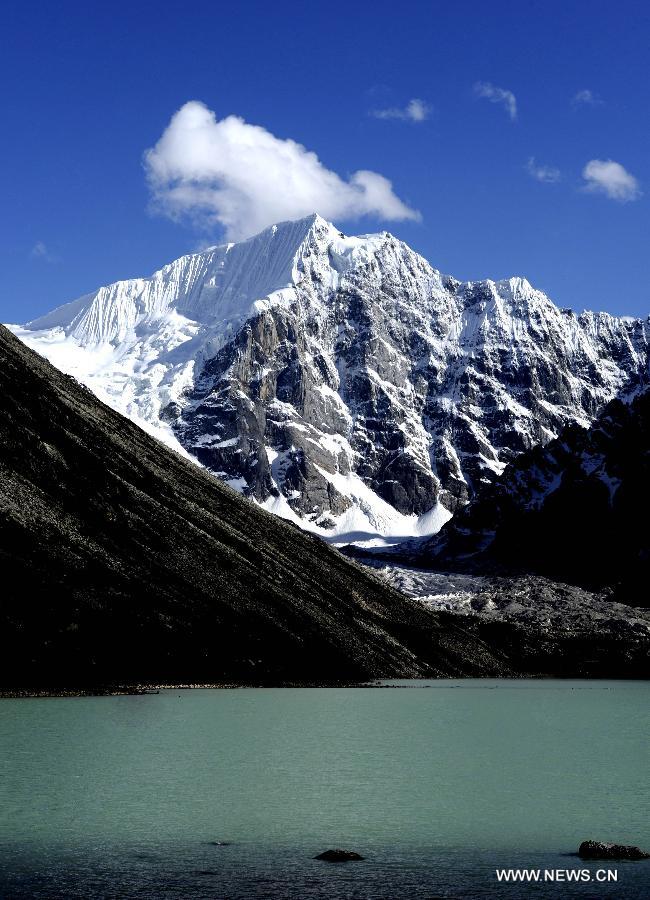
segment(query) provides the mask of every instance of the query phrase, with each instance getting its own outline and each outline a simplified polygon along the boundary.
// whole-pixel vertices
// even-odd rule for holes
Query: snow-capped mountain
[[[146,278],[116,282],[13,331],[27,343],[92,389],[98,396],[268,508],[321,533],[354,540],[379,534],[401,537],[435,532],[454,510],[522,451],[553,439],[567,423],[589,424],[607,402],[647,375],[649,321],[561,310],[523,279],[463,283],[441,274],[408,246],[387,233],[348,238],[317,215],[277,225],[242,243],[223,245],[185,256]]]

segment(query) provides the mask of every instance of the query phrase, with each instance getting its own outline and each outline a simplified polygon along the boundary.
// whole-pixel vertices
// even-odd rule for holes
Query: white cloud
[[[430,106],[424,101],[413,97],[404,108],[394,107],[376,110],[374,110],[369,114],[378,119],[396,119],[409,121],[415,123],[419,123],[425,120],[429,117],[431,110]]]
[[[572,99],[572,105],[575,106],[585,105],[592,106],[597,106],[602,104],[603,102],[598,96],[588,89],[584,89],[577,92]]]
[[[611,160],[590,160],[584,168],[582,175],[586,182],[584,186],[585,191],[604,194],[609,198],[621,202],[627,202],[632,201],[640,197],[641,193],[637,179],[620,164]]]
[[[49,263],[54,263],[59,261],[57,256],[50,252],[44,242],[38,240],[32,248],[30,252],[31,257],[35,259],[39,259]]]
[[[474,86],[474,93],[476,97],[487,99],[493,103],[498,103],[504,106],[510,118],[513,122],[517,117],[517,104],[515,95],[510,91],[498,87],[488,82],[477,82]]]
[[[219,224],[224,227],[228,238],[234,240],[249,236],[278,221],[298,218],[316,212],[329,219],[355,219],[368,214],[387,220],[418,220],[421,215],[396,197],[389,180],[376,172],[361,170],[354,173],[347,181],[323,165],[315,154],[291,139],[280,139],[262,127],[249,124],[233,115],[220,120],[202,102],[190,101],[176,112],[157,144],[144,154],[144,163],[155,207],[174,219],[189,217],[203,225]]]
[[[550,166],[539,164],[536,162],[534,157],[530,157],[526,165],[526,169],[533,178],[541,182],[548,183],[558,183],[561,179],[561,173],[559,169]]]

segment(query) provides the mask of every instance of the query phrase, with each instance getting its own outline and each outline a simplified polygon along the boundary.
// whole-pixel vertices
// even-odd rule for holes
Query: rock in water
[[[329,849],[313,858],[331,862],[341,862],[362,860],[365,858],[356,852],[342,849]]]
[[[589,840],[581,843],[578,854],[583,859],[635,860],[646,859],[650,858],[650,853],[643,851],[637,846],[625,845]]]

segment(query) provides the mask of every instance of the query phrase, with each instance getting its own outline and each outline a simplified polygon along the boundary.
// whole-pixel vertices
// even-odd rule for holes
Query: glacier
[[[622,396],[648,377],[649,320],[561,309],[522,278],[464,283],[442,273],[388,232],[350,238],[316,214],[297,221],[280,223],[245,241],[220,245],[181,257],[150,276],[108,284],[27,324],[9,326],[24,342],[93,391],[102,400],[260,505],[334,542],[373,545],[433,534],[484,484],[492,481],[519,453],[554,439],[566,424],[588,425],[611,398]]]

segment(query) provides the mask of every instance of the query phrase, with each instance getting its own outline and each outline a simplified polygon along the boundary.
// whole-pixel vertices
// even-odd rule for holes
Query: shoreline
[[[103,697],[155,695],[163,691],[184,690],[222,690],[276,688],[288,688],[381,687],[382,685],[360,682],[305,682],[277,683],[217,682],[215,683],[160,683],[146,684],[140,683],[102,686],[91,688],[30,688],[0,689],[0,699],[20,699],[56,697]]]
[[[514,682],[529,680],[542,682],[565,681],[596,682],[609,681],[646,683],[649,679],[610,675],[596,677],[575,675],[521,674],[506,676],[480,676],[433,677],[402,679],[376,679],[371,681],[333,682],[298,682],[268,683],[225,682],[207,683],[172,683],[107,685],[93,688],[30,688],[0,689],[0,700],[8,699],[80,698],[87,697],[92,698],[130,696],[154,696],[164,691],[271,689],[316,689],[320,688],[373,689],[406,689],[415,687],[417,682],[448,681],[495,681]],[[388,681],[408,681],[412,684],[401,684],[381,683]],[[419,687],[432,687],[429,683]]]

